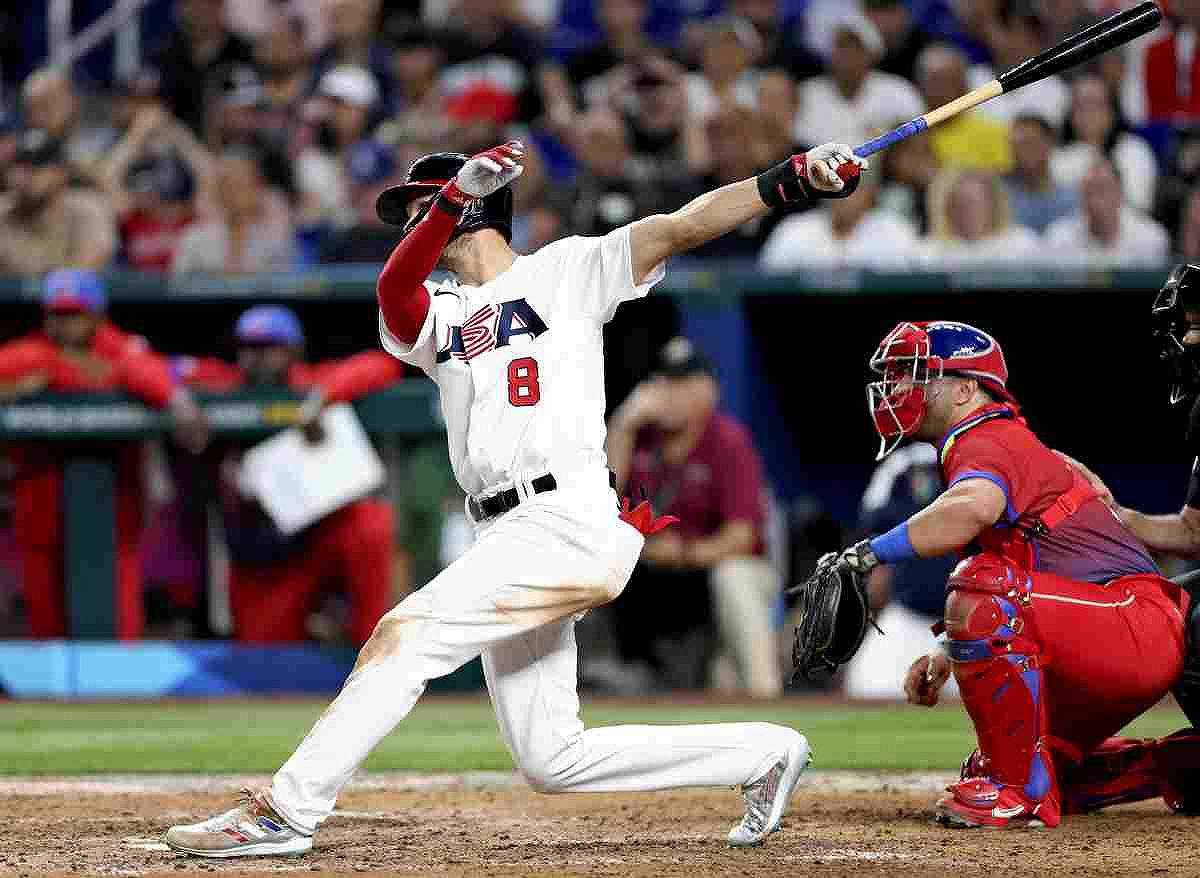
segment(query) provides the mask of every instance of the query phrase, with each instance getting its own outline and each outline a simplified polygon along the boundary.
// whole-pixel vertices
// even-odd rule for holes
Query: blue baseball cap
[[[54,312],[66,312],[103,313],[107,307],[107,300],[103,283],[99,276],[92,271],[73,269],[60,269],[50,272],[45,279],[41,302],[44,310]]]
[[[294,346],[303,346],[305,338],[301,324],[295,313],[287,307],[275,305],[262,305],[253,307],[243,313],[238,320],[235,327],[235,336],[238,342],[249,344],[272,344]]]
[[[396,162],[392,150],[386,146],[375,141],[363,140],[351,147],[348,160],[349,175],[354,184],[360,186],[371,186],[381,183],[394,175],[396,171]]]

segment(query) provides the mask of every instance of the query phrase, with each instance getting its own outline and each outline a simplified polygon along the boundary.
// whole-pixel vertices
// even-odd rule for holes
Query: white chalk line
[[[0,796],[111,795],[181,794],[186,793],[225,795],[242,787],[259,788],[270,784],[270,775],[121,774],[83,777],[9,776],[0,778]],[[897,773],[815,770],[805,774],[799,793],[939,793],[953,777],[951,773],[905,772]],[[384,772],[357,775],[347,787],[351,792],[450,790],[502,790],[525,786],[525,782],[516,772],[472,772],[452,774],[431,774]]]

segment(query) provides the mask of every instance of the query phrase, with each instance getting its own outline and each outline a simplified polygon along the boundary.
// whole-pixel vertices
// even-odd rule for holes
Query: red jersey
[[[402,378],[405,366],[393,357],[381,351],[367,351],[345,359],[316,363],[296,362],[290,367],[286,379],[287,388],[297,392],[304,393],[319,389],[329,403],[347,402],[383,388]],[[246,376],[239,367],[217,358],[184,357],[171,357],[170,368],[177,379],[197,389],[218,392],[230,392],[243,388]]]
[[[937,445],[943,475],[947,488],[967,479],[984,478],[1001,488],[1008,503],[1004,517],[979,539],[982,544],[999,544],[1013,537],[1013,527],[1030,525],[1074,485],[1075,477],[1070,467],[1039,440],[1012,406],[997,404],[978,409],[958,424]],[[1033,551],[1033,569],[1087,582],[1104,583],[1122,576],[1159,572],[1144,545],[1130,532],[1098,497],[1092,497],[1048,533],[1030,537]]]
[[[1151,121],[1183,122],[1200,117],[1200,65],[1197,61],[1195,47],[1185,58],[1180,58],[1178,33],[1171,33],[1150,45],[1145,51],[1143,77],[1147,102],[1147,115]]]
[[[45,375],[48,390],[62,392],[97,392],[126,390],[154,407],[163,408],[168,404],[176,384],[161,359],[149,351],[138,337],[127,334],[105,322],[96,333],[89,351],[77,354],[63,351],[40,330],[0,346],[0,384],[36,375]]]
[[[287,559],[306,544],[303,535],[287,537],[279,533],[257,504],[242,497],[235,480],[228,477],[235,471],[244,448],[239,442],[220,446],[221,463],[219,467],[218,486],[231,558],[237,563],[258,564],[276,563]],[[392,384],[403,376],[404,365],[383,351],[367,351],[346,359],[314,364],[296,361],[287,372],[286,385],[293,391],[304,393],[319,389],[329,403],[347,402]],[[246,384],[245,373],[237,366],[217,358],[172,357],[169,366],[177,379],[198,390],[227,393],[241,389]]]
[[[758,535],[756,554],[762,554],[764,529],[767,517],[767,489],[760,460],[747,429],[731,416],[716,411],[696,446],[681,465],[668,465],[662,458],[663,434],[656,429],[642,431],[637,438],[626,491],[635,500],[643,489],[658,513],[676,515],[680,520],[676,528],[684,540],[711,537],[727,522],[741,520],[750,522]]]
[[[144,211],[132,211],[121,217],[120,230],[126,260],[131,268],[140,271],[166,272],[170,269],[180,240],[187,229],[196,219],[195,214],[190,212],[174,218],[163,218]]]

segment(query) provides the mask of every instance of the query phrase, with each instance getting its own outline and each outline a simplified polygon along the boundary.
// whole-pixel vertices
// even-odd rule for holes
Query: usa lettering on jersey
[[[536,338],[549,329],[544,321],[523,297],[497,304],[489,303],[478,309],[459,325],[448,326],[446,344],[438,349],[435,360],[439,365],[453,358],[469,361],[482,354],[495,349],[509,346],[513,338],[524,334]]]

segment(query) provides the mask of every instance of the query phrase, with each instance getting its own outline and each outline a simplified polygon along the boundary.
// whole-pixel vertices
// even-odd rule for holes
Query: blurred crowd
[[[386,256],[396,234],[376,219],[373,199],[421,154],[447,150],[474,151],[516,136],[528,143],[526,173],[516,188],[516,249],[527,252],[566,234],[600,234],[646,213],[673,209],[706,189],[749,176],[805,147],[836,138],[856,144],[967,91],[1120,5],[1106,0],[412,0],[173,0],[167,35],[146,47],[140,62],[105,86],[45,65],[0,85],[4,113],[0,129],[0,273],[39,274],[62,265],[187,274],[298,270],[317,263],[376,261]],[[861,265],[884,269],[990,263],[1160,264],[1172,254],[1200,259],[1200,65],[1194,49],[1200,13],[1198,0],[1171,0],[1170,25],[1087,66],[1002,97],[875,157],[867,183],[857,197],[758,221],[702,248],[694,257],[756,262],[770,271]]]

